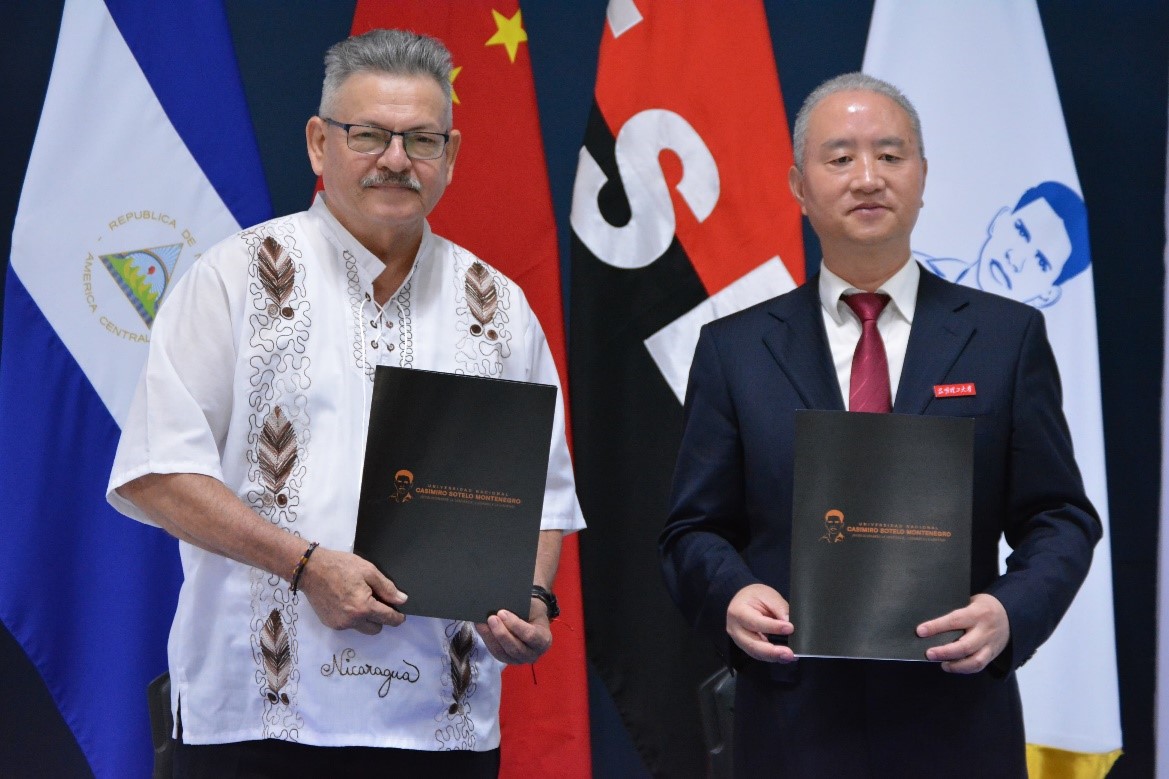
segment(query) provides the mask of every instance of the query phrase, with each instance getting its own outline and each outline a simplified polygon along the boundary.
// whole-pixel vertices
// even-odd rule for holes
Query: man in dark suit
[[[1082,487],[1062,409],[1058,374],[1040,312],[1026,305],[936,279],[911,260],[910,238],[922,201],[927,168],[916,110],[894,86],[862,74],[846,74],[823,84],[809,96],[795,122],[791,189],[822,242],[822,272],[799,289],[709,325],[702,332],[693,362],[670,516],[660,540],[664,576],[675,600],[692,626],[711,636],[737,671],[734,746],[736,775],[775,777],[1026,777],[1022,713],[1014,672],[1054,630],[1086,574],[1102,526]],[[799,628],[789,620],[788,602],[795,410],[804,408],[975,417],[975,432],[971,593],[968,605],[917,626],[919,637],[961,629],[958,640],[927,650],[925,663],[797,658],[781,639]],[[875,325],[863,326],[850,295],[879,292]],[[1002,572],[998,562],[998,542],[1003,536],[1014,550]]]

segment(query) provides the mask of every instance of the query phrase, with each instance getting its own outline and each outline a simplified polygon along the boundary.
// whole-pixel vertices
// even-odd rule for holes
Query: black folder
[[[354,551],[372,562],[409,597],[400,610],[405,614],[480,622],[504,608],[526,619],[529,611],[557,391],[555,386],[383,366],[376,370]]]
[[[790,618],[796,630],[788,642],[797,655],[812,656],[924,661],[927,648],[956,640],[959,630],[924,639],[916,636],[916,625],[969,604],[970,588],[974,419],[811,410],[797,412],[791,555]]]

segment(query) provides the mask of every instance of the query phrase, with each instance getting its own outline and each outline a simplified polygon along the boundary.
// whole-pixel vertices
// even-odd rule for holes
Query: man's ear
[[[447,184],[449,185],[453,178],[454,169],[457,156],[461,143],[461,132],[456,129],[451,129],[450,136],[444,153],[447,161]]]
[[[928,172],[928,161],[924,156],[922,159],[922,184],[923,196],[919,207],[925,207],[924,196],[924,192],[925,184]]]
[[[306,143],[308,155],[314,173],[318,176],[323,175],[323,163],[325,151],[325,145],[327,126],[319,116],[312,116],[306,124]]]
[[[789,187],[794,197],[800,205],[802,214],[807,215],[806,207],[804,207],[803,176],[794,164],[789,170],[788,181],[789,179]]]

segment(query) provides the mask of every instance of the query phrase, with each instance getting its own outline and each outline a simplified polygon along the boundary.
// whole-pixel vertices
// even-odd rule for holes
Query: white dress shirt
[[[149,357],[116,452],[107,498],[119,511],[144,522],[150,521],[114,490],[146,473],[199,473],[218,479],[270,523],[328,548],[352,551],[376,363],[559,385],[556,369],[539,324],[519,287],[487,265],[499,299],[493,319],[483,326],[468,311],[465,276],[477,257],[426,229],[413,266],[401,287],[381,309],[372,302],[372,284],[385,266],[342,227],[319,197],[310,210],[245,229],[208,250],[173,289],[152,329]],[[452,639],[467,624],[414,616],[373,636],[325,627],[303,595],[290,593],[287,580],[180,541],[184,578],[168,646],[173,708],[181,717],[184,741],[195,745],[272,738],[328,746],[362,745],[426,750],[495,748],[499,743],[500,665],[477,636],[457,661],[470,674],[453,679]],[[541,527],[569,531],[583,527],[565,439],[562,407],[557,403]],[[262,429],[287,420],[294,430],[295,462],[275,487],[262,455]],[[259,268],[277,243],[292,258],[293,278],[283,289]],[[507,452],[476,452],[466,456],[507,457]],[[287,639],[287,656],[269,648]]]
[[[846,409],[849,405],[850,385],[853,356],[862,332],[861,320],[843,300],[841,296],[865,291],[854,287],[822,264],[819,279],[819,290],[823,319],[837,377]],[[904,266],[875,291],[890,295],[890,301],[878,317],[877,326],[885,348],[890,376],[891,397],[895,403],[915,310],[920,274],[918,262],[908,259]]]

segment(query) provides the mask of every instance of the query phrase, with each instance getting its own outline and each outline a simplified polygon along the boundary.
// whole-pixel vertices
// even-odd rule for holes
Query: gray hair
[[[876,93],[888,97],[904,110],[908,117],[919,151],[924,159],[924,146],[920,118],[914,106],[898,88],[886,81],[861,72],[853,72],[837,76],[822,83],[808,95],[797,115],[793,128],[793,150],[795,167],[802,173],[804,169],[807,131],[810,113],[821,101],[833,94],[850,91],[862,91]]]
[[[319,110],[321,116],[331,116],[340,89],[347,78],[357,73],[369,72],[411,76],[430,76],[442,90],[446,104],[444,119],[448,129],[452,119],[452,92],[449,76],[452,67],[450,52],[442,42],[435,38],[405,30],[389,29],[376,29],[366,33],[348,38],[330,47],[325,56],[325,73]]]

